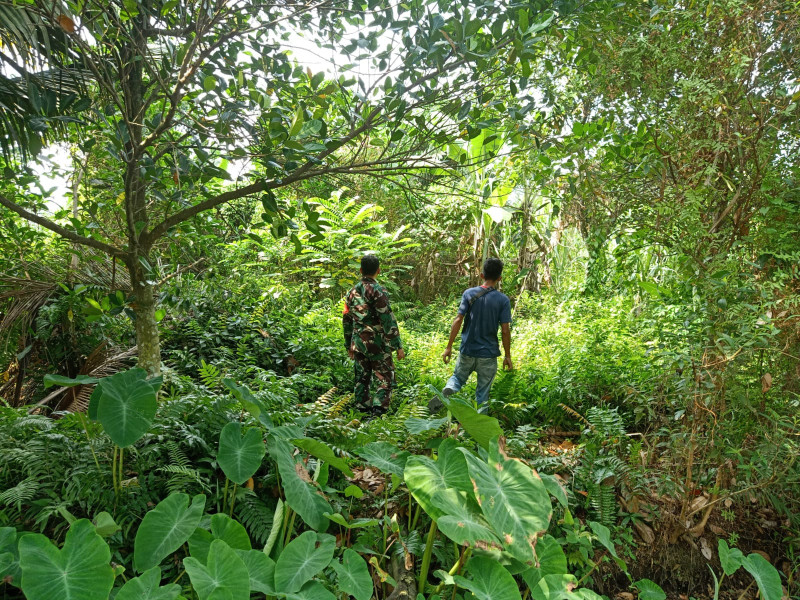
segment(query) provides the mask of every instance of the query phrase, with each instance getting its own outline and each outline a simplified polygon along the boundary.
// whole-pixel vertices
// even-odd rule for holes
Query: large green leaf
[[[535,587],[531,588],[531,596],[533,600],[580,600],[581,594],[572,592],[579,582],[572,574],[549,574],[541,578]]]
[[[84,375],[79,375],[74,378],[70,378],[65,376],[54,374],[45,374],[43,381],[45,390],[53,386],[68,387],[73,387],[83,385],[89,385],[98,383],[101,379]]]
[[[607,549],[621,570],[627,572],[627,565],[618,555],[611,537],[611,533],[608,527],[597,522],[590,521],[588,524],[597,537],[598,541]]]
[[[452,483],[460,486],[464,483],[469,484],[468,471],[462,454],[457,452],[460,463],[452,458],[449,460],[441,453],[437,462],[425,456],[411,456],[406,463],[405,478],[407,486],[427,514],[436,520],[446,515],[459,516],[467,514],[479,517],[480,509],[475,501],[471,485],[466,490],[462,487],[454,487]],[[457,475],[456,466],[462,472]]]
[[[19,564],[19,557],[17,539],[17,532],[15,528],[7,527],[2,527],[0,530],[0,582],[8,578],[10,584],[20,587],[21,571]]]
[[[332,565],[338,576],[339,586],[342,591],[358,600],[370,600],[373,590],[373,582],[368,569],[366,561],[356,552],[349,548],[344,551],[341,563],[335,561]]]
[[[536,550],[539,563],[522,573],[522,576],[529,588],[533,589],[544,576],[551,575],[563,574],[568,572],[567,560],[564,552],[562,548],[552,536],[546,535],[537,543]]]
[[[242,560],[247,568],[249,575],[251,591],[263,593],[268,596],[273,596],[277,593],[274,580],[275,562],[267,556],[263,551],[255,550],[236,550],[237,554]]]
[[[466,492],[472,492],[473,488],[464,454],[459,449],[459,447],[454,439],[449,438],[442,441],[437,450],[437,459],[436,464],[444,479],[446,487]]]
[[[206,563],[210,546],[214,539],[221,539],[233,549],[247,551],[252,548],[249,536],[242,525],[225,514],[218,513],[211,516],[211,532],[201,528],[197,528],[188,540],[190,555],[201,562]]]
[[[289,593],[285,594],[286,600],[336,600],[336,596],[325,588],[323,584],[317,581],[308,581],[298,592]]]
[[[772,565],[762,556],[756,553],[752,553],[745,558],[743,564],[744,568],[752,575],[756,582],[760,591],[762,600],[781,600],[783,594],[781,580],[780,576],[776,568]]]
[[[194,588],[200,600],[223,598],[231,600],[248,600],[250,596],[250,579],[247,567],[240,557],[224,541],[217,539],[212,542],[208,554],[207,565],[190,556],[184,559],[184,566]]]
[[[350,521],[346,520],[340,513],[331,514],[329,513],[325,513],[326,518],[327,518],[333,522],[348,529],[352,529],[377,526],[380,523],[378,519],[360,518],[354,519]]]
[[[424,419],[416,417],[411,417],[406,420],[404,424],[407,430],[413,435],[417,435],[429,431],[434,431],[439,429],[450,420],[446,417],[435,419]]]
[[[721,565],[726,575],[730,576],[734,574],[744,563],[745,558],[742,552],[736,548],[730,548],[724,539],[718,539],[718,552]]]
[[[488,557],[475,556],[468,563],[466,569],[470,576],[469,580],[459,575],[452,577],[456,584],[463,588],[470,590],[478,600],[521,600],[521,596],[517,585],[512,575],[498,562]]]
[[[181,587],[176,584],[168,584],[164,586],[160,586],[161,578],[161,573],[160,568],[156,566],[144,572],[141,576],[133,578],[127,581],[122,587],[115,598],[115,600],[174,600],[181,594]]]
[[[304,584],[330,564],[335,548],[335,537],[325,534],[318,534],[312,531],[307,531],[293,540],[283,549],[276,563],[275,574],[275,585],[277,589],[284,593],[299,591]]]
[[[440,531],[458,544],[482,547],[500,547],[498,539],[481,513],[479,506],[475,502],[465,456],[460,452],[451,438],[440,443],[437,461],[424,456],[412,456],[406,461],[405,480],[409,489],[426,513],[438,522]]]
[[[447,487],[442,474],[437,466],[436,462],[426,456],[414,455],[407,459],[404,472],[404,479],[409,490],[421,507],[432,519],[437,520],[445,515],[445,511],[437,507],[433,502],[434,494],[439,491],[445,491]]]
[[[58,549],[50,539],[40,534],[31,534],[23,536],[19,542],[20,564],[22,574],[21,587],[28,600],[78,599],[83,600],[106,600],[113,586],[114,574],[110,564],[111,554],[108,545],[96,532],[94,527],[88,519],[81,519],[72,524],[68,532],[62,549]]]
[[[229,378],[226,378],[222,380],[224,386],[230,390],[232,394],[248,412],[268,428],[274,427],[272,421],[267,413],[267,409],[263,402],[254,396],[250,389],[244,385],[239,385]]]
[[[632,584],[639,592],[638,596],[639,600],[666,600],[667,596],[666,594],[660,586],[654,582],[648,579],[642,579]]]
[[[496,418],[478,413],[476,409],[471,406],[458,402],[451,401],[448,405],[448,409],[475,441],[484,448],[488,448],[491,440],[504,434]]]
[[[499,540],[483,517],[474,513],[464,512],[460,516],[446,515],[439,518],[437,522],[439,530],[445,535],[458,544],[483,548],[502,548]]]
[[[313,485],[304,468],[296,463],[292,455],[292,447],[287,441],[276,436],[271,433],[268,438],[268,447],[270,455],[276,461],[286,497],[286,503],[312,528],[318,531],[325,531],[329,523],[324,513],[333,513],[333,510],[318,488]]]
[[[115,521],[111,515],[107,511],[102,511],[95,516],[93,520],[97,533],[103,537],[107,538],[113,535],[117,532],[121,530],[121,528]]]
[[[100,380],[98,387],[102,390],[97,404],[97,418],[110,438],[120,447],[128,447],[140,439],[150,429],[157,410],[157,393],[162,380],[147,380],[147,373],[144,369],[134,368]]]
[[[261,430],[257,428],[249,428],[242,437],[242,424],[238,422],[231,422],[224,426],[220,434],[219,447],[217,460],[225,475],[233,482],[240,485],[244,484],[249,478],[253,476],[260,466],[266,452]]]
[[[555,476],[547,474],[539,474],[539,475],[547,490],[559,503],[564,508],[568,508],[568,501],[565,489]]]
[[[506,457],[496,438],[490,443],[488,464],[463,448],[471,477],[475,483],[478,500],[484,515],[510,554],[527,565],[533,566],[536,562],[535,546],[538,538],[547,530],[552,512],[550,498],[542,482],[531,468],[519,461]]]
[[[334,451],[327,445],[317,440],[309,438],[300,438],[292,440],[295,446],[304,450],[313,456],[331,465],[349,477],[353,477],[353,472],[347,464],[345,460],[335,455]]]
[[[406,462],[410,455],[408,451],[401,451],[393,445],[386,442],[371,442],[355,452],[369,464],[376,467],[385,473],[391,473],[402,477],[403,475]]]
[[[175,493],[168,496],[145,515],[137,531],[134,543],[134,563],[137,570],[143,572],[159,564],[165,557],[174,552],[189,539],[201,520],[205,504],[205,496],[201,494],[194,497],[189,506],[189,495],[182,493]]]

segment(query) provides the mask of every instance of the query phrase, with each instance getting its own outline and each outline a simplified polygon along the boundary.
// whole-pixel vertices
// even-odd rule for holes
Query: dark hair
[[[380,265],[379,260],[376,256],[372,255],[366,255],[361,258],[361,269],[362,275],[367,276],[372,276],[376,274],[378,270]]]
[[[483,265],[483,275],[486,280],[496,280],[500,278],[503,270],[503,262],[497,258],[488,258]]]

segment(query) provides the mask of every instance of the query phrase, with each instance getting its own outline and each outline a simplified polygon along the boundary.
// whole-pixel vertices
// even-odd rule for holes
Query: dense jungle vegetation
[[[788,0],[414,0],[396,2],[212,0],[0,0],[0,509],[0,596],[10,600],[236,600],[252,598],[299,600],[635,600],[800,597],[800,154],[800,6]],[[512,300],[514,370],[497,374],[487,415],[474,407],[474,382],[455,397],[440,396],[452,368],[440,360],[462,291],[479,282],[480,265],[490,255],[505,261],[502,289]],[[343,300],[365,253],[377,254],[408,356],[398,364],[391,411],[377,419],[353,406],[353,368],[342,339]],[[438,394],[447,410],[430,415],[427,402]]]

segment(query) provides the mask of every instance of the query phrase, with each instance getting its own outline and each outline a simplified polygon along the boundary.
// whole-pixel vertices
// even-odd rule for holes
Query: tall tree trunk
[[[128,265],[135,303],[134,307],[136,340],[138,349],[138,366],[146,370],[150,377],[159,376],[161,369],[160,340],[158,327],[155,315],[156,307],[156,299],[155,286],[150,282],[150,278],[139,260],[137,259]]]
[[[147,182],[143,181],[140,166],[141,160],[142,126],[146,110],[144,101],[143,64],[141,57],[147,53],[145,31],[148,26],[149,2],[145,2],[137,16],[133,19],[131,41],[124,46],[121,55],[120,69],[122,88],[125,101],[126,121],[129,138],[126,144],[126,169],[124,175],[128,247],[129,253],[126,261],[133,287],[136,338],[138,350],[138,365],[147,371],[149,376],[159,376],[161,367],[159,331],[155,316],[156,304],[155,289],[149,267],[150,243],[142,240],[142,233],[149,229],[149,217],[146,200]]]
[[[538,294],[541,290],[538,272],[537,258],[535,253],[530,247],[531,236],[535,235],[533,231],[532,205],[532,192],[526,180],[523,190],[523,214],[521,228],[521,239],[519,251],[518,264],[520,271],[527,270],[522,282],[521,289]],[[542,256],[543,262],[546,256]]]

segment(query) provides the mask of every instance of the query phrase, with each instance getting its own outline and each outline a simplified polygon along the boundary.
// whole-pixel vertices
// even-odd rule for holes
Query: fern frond
[[[201,364],[199,368],[199,378],[206,387],[211,388],[215,388],[221,381],[221,372],[215,365],[208,363],[203,359],[201,359]]]
[[[273,512],[261,499],[256,496],[254,492],[247,490],[247,492],[243,497],[236,505],[236,515],[240,523],[244,525],[250,536],[257,544],[263,546],[268,540],[272,526],[273,520]]]
[[[563,411],[577,420],[581,421],[588,427],[593,430],[594,426],[582,415],[575,410],[563,403],[559,403],[558,405]]]
[[[8,508],[13,507],[21,513],[23,504],[28,504],[35,497],[41,486],[39,481],[32,477],[29,477],[19,482],[16,486],[7,489],[0,494],[0,504]]]

